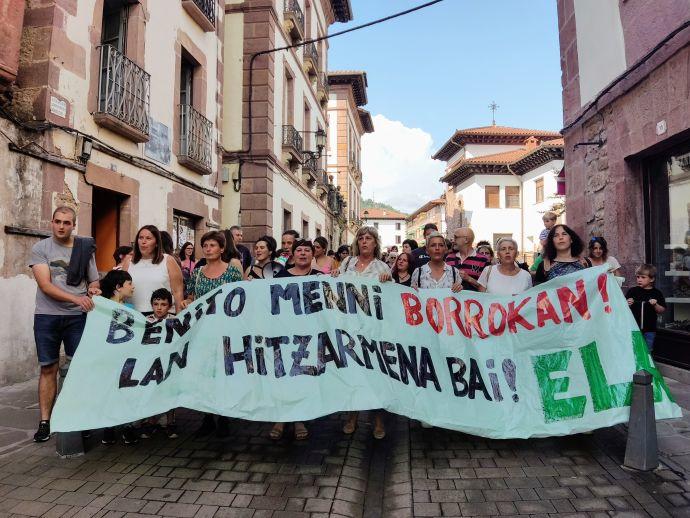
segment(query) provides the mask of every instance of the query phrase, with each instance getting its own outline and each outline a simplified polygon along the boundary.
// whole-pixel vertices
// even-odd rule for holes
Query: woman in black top
[[[245,270],[245,278],[248,280],[270,278],[275,277],[279,272],[283,270],[283,266],[274,260],[277,256],[277,244],[274,238],[265,234],[257,240],[254,247],[254,264]]]
[[[314,256],[314,247],[311,241],[302,239],[294,241],[292,249],[292,257],[294,260],[294,265],[279,272],[275,277],[278,278],[288,278],[301,276],[318,275],[322,274],[322,272],[311,267]],[[305,440],[308,436],[308,431],[303,422],[294,422],[294,432],[296,440]],[[279,440],[283,435],[284,427],[285,423],[275,423],[270,433],[270,438],[274,440]]]
[[[586,258],[581,258],[584,248],[584,243],[574,230],[563,224],[557,224],[549,232],[544,250],[544,259],[539,265],[536,272],[535,279],[536,283],[540,283],[584,269],[591,266],[591,262]]]
[[[395,282],[409,287],[411,284],[411,266],[413,263],[413,259],[411,254],[407,252],[401,252],[394,263],[392,271],[392,277]]]

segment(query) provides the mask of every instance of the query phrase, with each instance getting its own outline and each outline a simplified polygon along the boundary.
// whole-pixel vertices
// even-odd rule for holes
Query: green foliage
[[[377,208],[389,210],[397,212],[403,212],[385,203],[380,202],[376,202],[371,199],[363,199],[361,202],[361,209],[362,211],[366,209],[373,208]]]

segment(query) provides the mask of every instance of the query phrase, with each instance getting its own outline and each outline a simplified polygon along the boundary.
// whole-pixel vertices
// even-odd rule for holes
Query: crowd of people
[[[544,215],[544,229],[540,236],[541,252],[531,266],[519,261],[518,242],[505,236],[492,246],[488,241],[475,242],[474,232],[468,227],[454,228],[451,242],[431,222],[424,227],[424,243],[421,247],[412,239],[405,240],[399,253],[396,246],[384,251],[377,229],[367,226],[359,228],[352,244],[330,251],[328,241],[320,236],[311,241],[292,229],[282,233],[280,249],[272,236],[266,234],[255,241],[252,252],[242,244],[243,232],[238,225],[223,231],[211,230],[200,237],[200,258],[193,242],[184,242],[175,253],[172,237],[152,224],[139,229],[132,245],[118,247],[114,253],[115,267],[101,278],[96,266],[94,239],[73,235],[76,213],[71,207],[56,208],[51,221],[52,236],[34,244],[29,263],[38,285],[34,323],[34,332],[40,369],[39,386],[40,421],[34,440],[42,443],[50,438],[50,416],[57,392],[57,375],[61,343],[68,361],[75,352],[85,327],[86,313],[94,308],[92,296],[100,295],[139,311],[151,322],[160,321],[183,310],[195,300],[225,284],[248,280],[318,275],[353,275],[374,278],[382,282],[394,282],[417,289],[448,289],[456,293],[464,290],[506,295],[518,294],[537,284],[590,267],[607,264],[610,272],[618,276],[622,266],[610,253],[604,237],[592,237],[587,245],[568,225],[557,223],[557,215],[549,212]],[[643,263],[636,271],[636,286],[627,290],[625,297],[651,351],[654,343],[658,315],[664,312],[666,305],[663,295],[654,285],[656,270],[653,265]],[[177,438],[174,410],[165,414],[121,427],[119,434],[127,445],[160,431],[170,438]],[[222,437],[229,434],[229,420],[225,417],[206,414],[197,433],[202,436],[215,432]],[[381,439],[386,435],[383,411],[374,411],[374,438]],[[357,427],[358,412],[350,412],[342,430],[351,435]],[[292,423],[295,439],[304,440],[310,435],[304,422]],[[269,436],[276,441],[283,437],[286,423],[274,423]],[[117,430],[106,429],[102,441],[110,445],[117,440]]]

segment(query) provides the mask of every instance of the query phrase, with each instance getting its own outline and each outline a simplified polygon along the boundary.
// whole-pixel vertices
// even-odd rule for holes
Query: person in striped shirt
[[[475,237],[471,228],[467,227],[459,227],[454,232],[454,236],[457,252],[450,252],[446,257],[446,261],[449,265],[458,269],[462,282],[464,290],[479,291],[479,285],[478,280],[482,272],[489,262],[488,258],[484,255],[478,254],[473,245]]]

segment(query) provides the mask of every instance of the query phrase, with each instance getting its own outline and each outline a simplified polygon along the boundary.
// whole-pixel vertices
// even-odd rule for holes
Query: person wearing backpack
[[[445,258],[448,252],[447,244],[443,235],[438,232],[433,232],[427,238],[426,246],[429,257],[429,262],[415,269],[412,275],[411,287],[417,289],[448,288],[457,293],[463,289],[462,280],[458,271],[456,268],[446,263]]]

